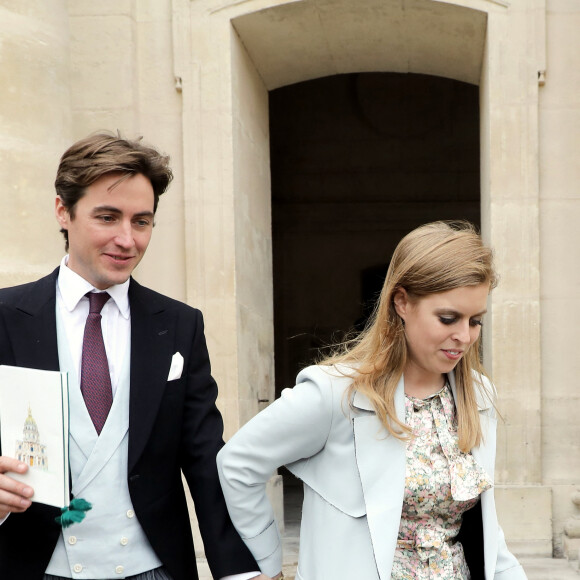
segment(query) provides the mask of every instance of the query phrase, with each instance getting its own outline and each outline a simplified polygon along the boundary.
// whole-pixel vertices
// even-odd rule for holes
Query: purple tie
[[[110,376],[106,353],[101,328],[101,310],[110,297],[108,293],[97,293],[91,292],[87,294],[90,303],[88,315],[84,331],[81,370],[81,392],[97,433],[100,434],[106,420],[112,404],[112,392]]]

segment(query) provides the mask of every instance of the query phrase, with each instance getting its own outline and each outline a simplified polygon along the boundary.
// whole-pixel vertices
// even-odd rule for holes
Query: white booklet
[[[2,455],[16,458],[28,465],[28,470],[25,474],[7,473],[10,477],[30,485],[34,490],[33,501],[59,507],[68,506],[70,501],[69,478],[69,420],[68,375],[57,371],[48,371],[0,365],[0,435]]]

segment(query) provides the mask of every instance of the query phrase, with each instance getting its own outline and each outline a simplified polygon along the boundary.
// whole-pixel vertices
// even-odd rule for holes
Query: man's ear
[[[406,316],[409,304],[409,297],[407,291],[402,287],[398,287],[395,291],[393,298],[393,302],[396,311],[399,316],[404,320],[405,316]]]
[[[57,195],[55,201],[55,215],[58,222],[62,229],[68,230],[68,225],[70,221],[70,215],[68,211],[65,207],[60,196]]]

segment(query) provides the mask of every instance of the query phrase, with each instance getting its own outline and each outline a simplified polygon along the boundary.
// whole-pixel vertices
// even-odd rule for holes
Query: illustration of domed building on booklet
[[[48,471],[48,459],[46,449],[46,445],[42,444],[40,440],[40,436],[37,424],[32,414],[31,408],[29,403],[28,410],[28,415],[24,423],[22,440],[17,440],[15,448],[15,457],[29,466],[44,471]]]

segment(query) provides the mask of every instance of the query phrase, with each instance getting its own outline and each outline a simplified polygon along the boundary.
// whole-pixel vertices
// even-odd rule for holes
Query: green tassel
[[[81,498],[75,498],[71,501],[69,506],[61,508],[61,515],[54,520],[65,529],[74,523],[79,523],[84,519],[86,512],[92,508],[92,505],[87,501]]]

